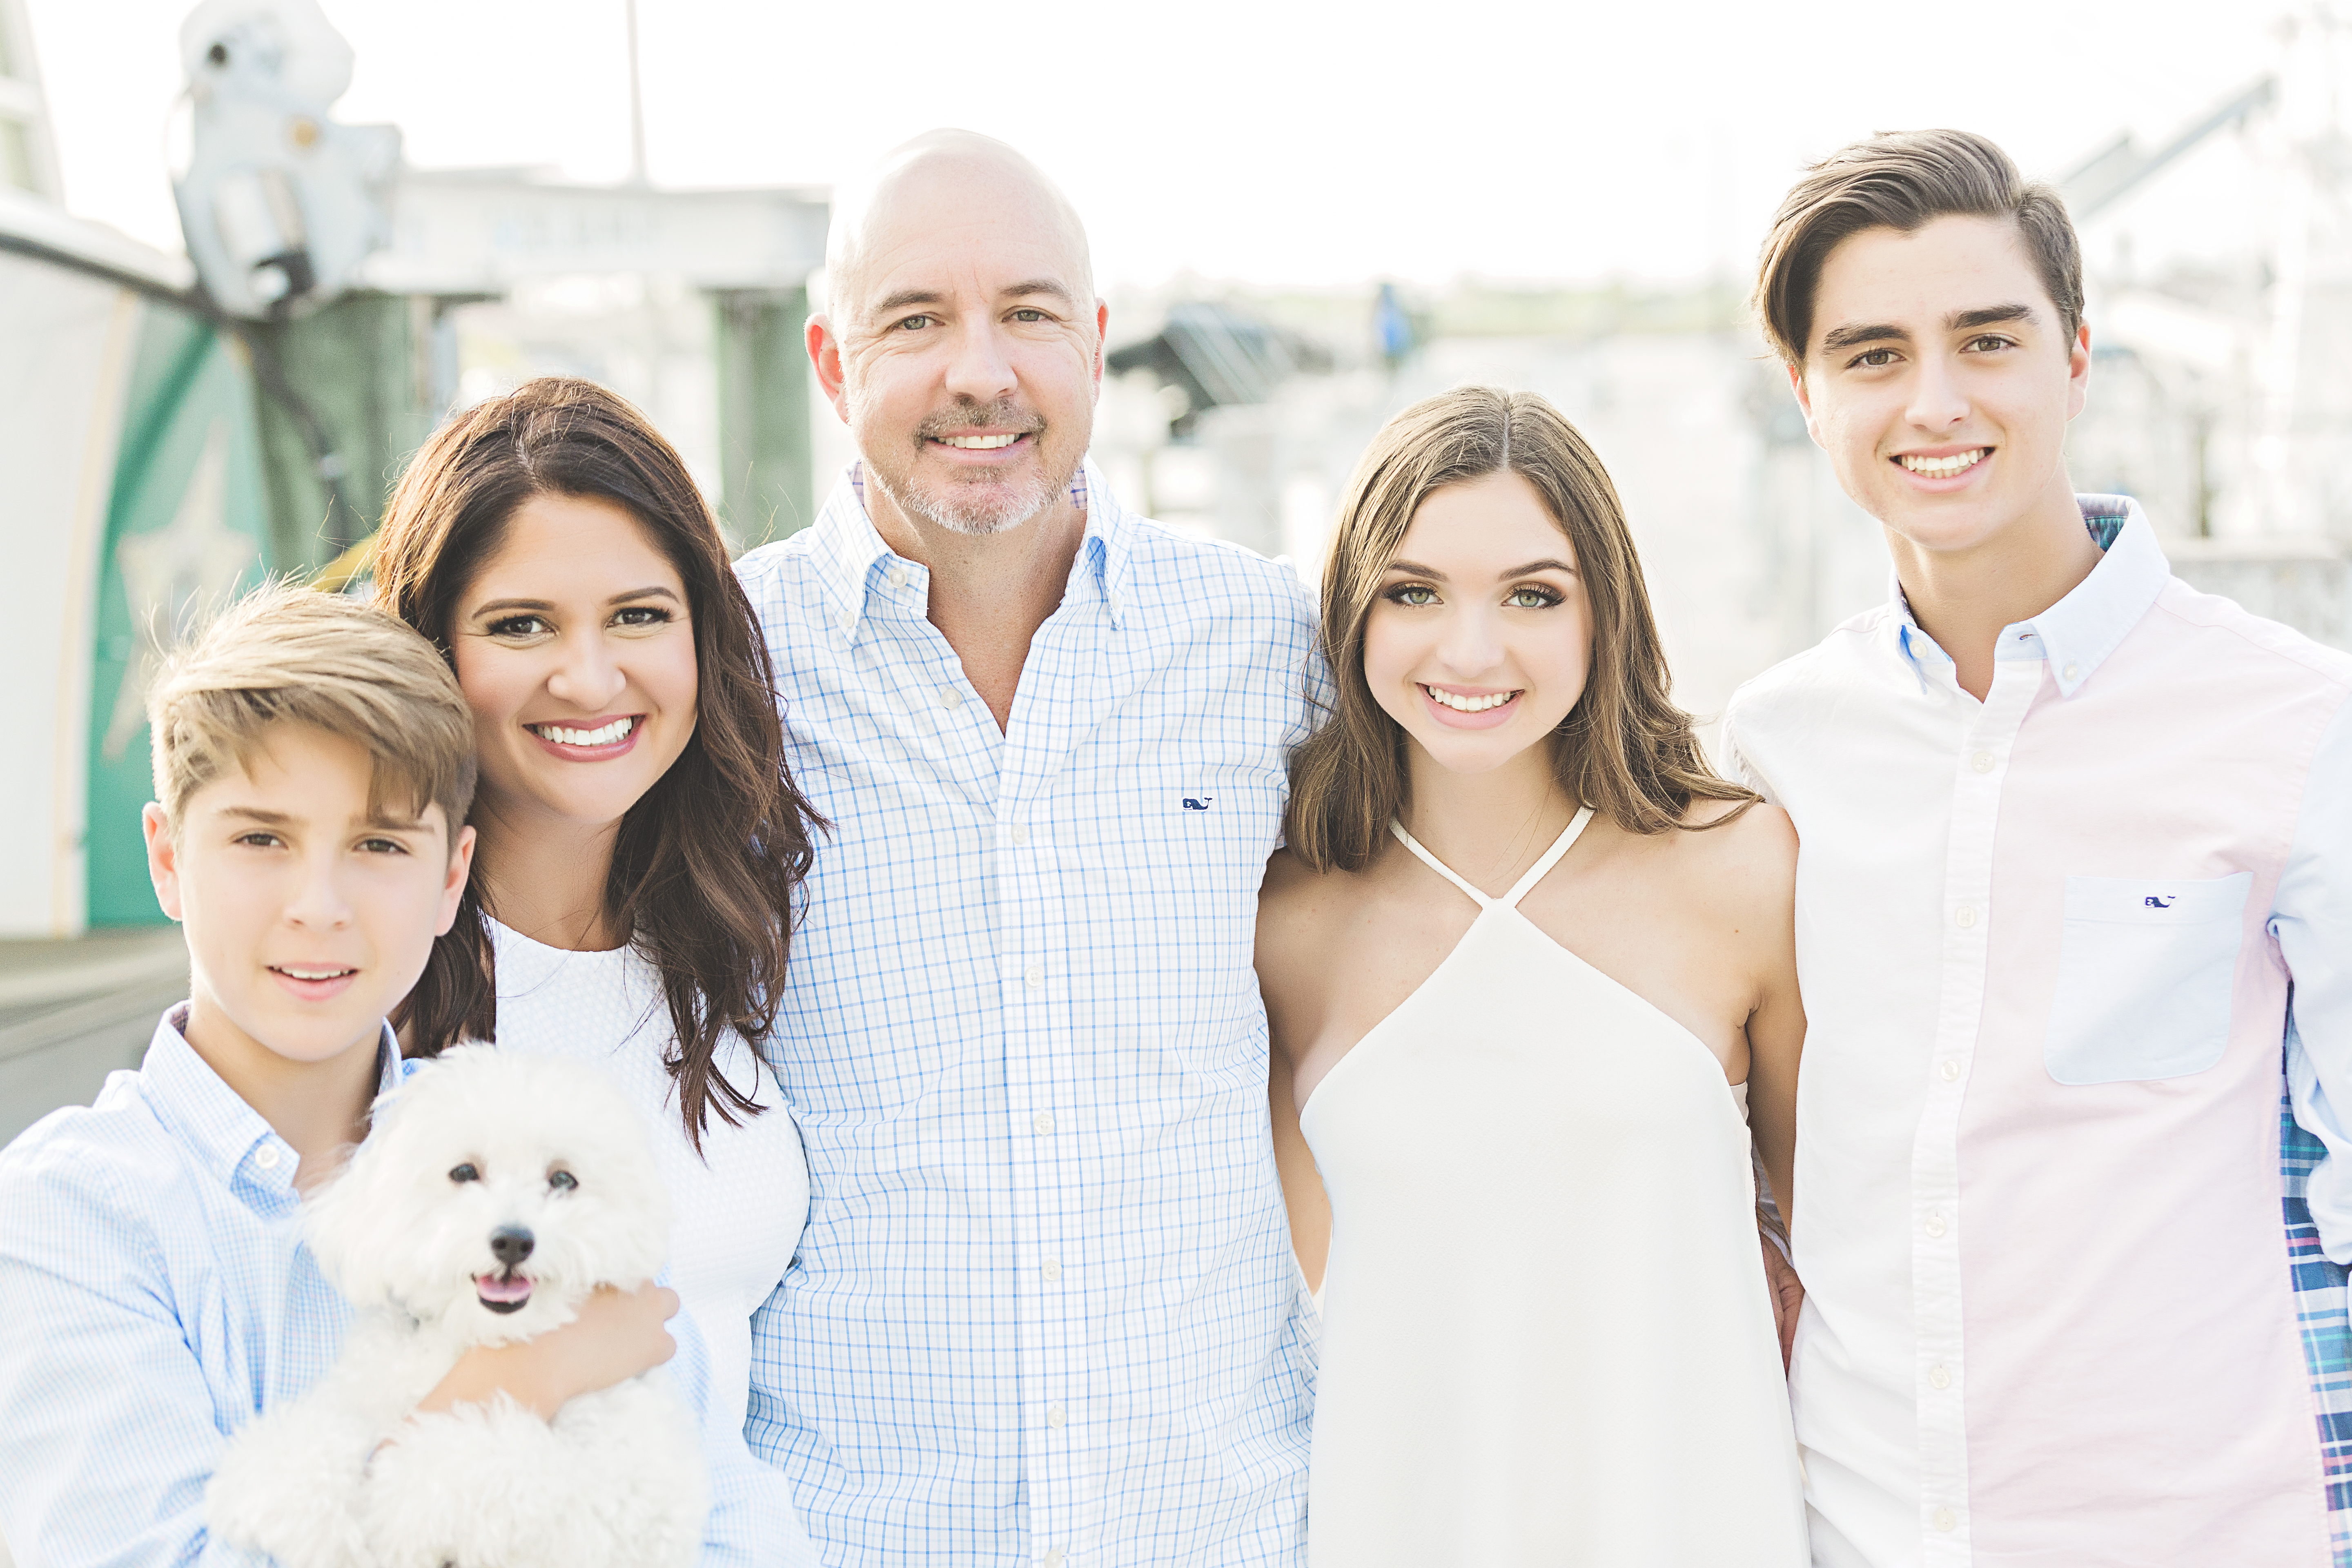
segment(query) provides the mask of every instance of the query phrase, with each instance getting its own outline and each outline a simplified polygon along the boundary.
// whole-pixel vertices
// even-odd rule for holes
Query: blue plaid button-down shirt
[[[1234,546],[1192,541],[1123,510],[1091,469],[1073,488],[1088,521],[1060,606],[1034,637],[1003,732],[927,614],[927,569],[893,554],[870,522],[854,468],[808,531],[745,557],[738,568],[773,654],[794,774],[826,817],[771,1055],[800,1121],[811,1167],[812,1215],[795,1266],[756,1321],[750,1426],[752,1448],[783,1467],[827,1562],[1094,1568],[1289,1563],[1301,1557],[1317,1321],[1293,1258],[1268,1136],[1265,1026],[1252,965],[1256,895],[1286,796],[1286,754],[1309,726],[1310,602],[1294,573]]]
[[[23,1568],[243,1568],[268,1561],[210,1540],[203,1523],[203,1494],[224,1445],[261,1411],[307,1391],[335,1360],[350,1314],[302,1242],[295,1151],[201,1058],[182,1035],[179,1009],[163,1019],[139,1070],[113,1073],[92,1106],[52,1112],[0,1152],[0,1532]],[[713,1502],[702,1568],[805,1562],[805,1549],[774,1474],[752,1461],[734,1432],[704,1432]],[[707,1406],[708,1357],[700,1335],[683,1313],[670,1323],[679,1349],[670,1366],[680,1391],[698,1413]],[[389,1028],[380,1047],[380,1088],[427,1065],[401,1062]]]

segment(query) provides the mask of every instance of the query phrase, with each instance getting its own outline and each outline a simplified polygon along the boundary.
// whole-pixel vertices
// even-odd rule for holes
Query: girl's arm
[[[1276,1040],[1269,1050],[1269,1106],[1276,1165],[1287,1211],[1294,1248],[1310,1290],[1320,1291],[1328,1253],[1331,1225],[1328,1204],[1312,1154],[1300,1128],[1293,1086],[1294,1077],[1290,1058]]]
[[[1320,1291],[1328,1258],[1332,1226],[1328,1199],[1300,1124],[1295,1088],[1295,1053],[1300,1044],[1298,990],[1311,971],[1300,952],[1307,944],[1292,896],[1307,874],[1279,850],[1270,861],[1262,889],[1256,931],[1255,962],[1269,1028],[1268,1095],[1273,1145],[1295,1252],[1310,1290]]]
[[[1748,814],[1756,822],[1733,825],[1748,832],[1755,875],[1748,880],[1753,907],[1743,914],[1758,933],[1755,1003],[1745,1027],[1749,1047],[1748,1108],[1753,1139],[1780,1221],[1782,1244],[1793,1221],[1793,1169],[1796,1142],[1796,1090],[1806,1024],[1797,977],[1793,930],[1796,837],[1786,816],[1772,806],[1758,805]],[[1790,1351],[1803,1293],[1801,1280],[1773,1237],[1764,1239],[1764,1259],[1785,1366]]]

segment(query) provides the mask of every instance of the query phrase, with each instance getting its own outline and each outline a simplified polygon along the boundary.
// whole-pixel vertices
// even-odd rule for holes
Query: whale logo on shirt
[[[1183,809],[1198,811],[1206,811],[1210,803],[1214,797],[1182,797],[1181,802]]]
[[[2155,909],[2168,909],[2175,903],[2177,896],[2170,895],[2148,896],[2143,899],[2144,907]]]

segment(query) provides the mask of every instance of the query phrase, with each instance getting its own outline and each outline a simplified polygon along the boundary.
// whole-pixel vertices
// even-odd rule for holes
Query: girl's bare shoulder
[[[1783,907],[1792,900],[1798,839],[1786,811],[1759,800],[1741,807],[1738,802],[1701,800],[1694,802],[1683,817],[1685,830],[1670,834],[1678,870],[1688,885],[1713,901]]]
[[[1259,942],[1263,950],[1269,935],[1288,942],[1308,937],[1329,920],[1345,900],[1347,884],[1360,882],[1361,878],[1339,869],[1314,870],[1286,847],[1276,851],[1267,863],[1258,904]]]

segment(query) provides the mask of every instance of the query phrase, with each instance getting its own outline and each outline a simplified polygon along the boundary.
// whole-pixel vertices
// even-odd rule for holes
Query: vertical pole
[[[806,289],[723,291],[713,297],[717,313],[723,519],[734,548],[743,551],[798,531],[813,521],[815,499],[809,432],[808,367],[801,331],[808,312]]]
[[[640,72],[636,0],[625,0],[626,22],[630,98],[631,163],[630,184],[640,187],[648,184]]]

